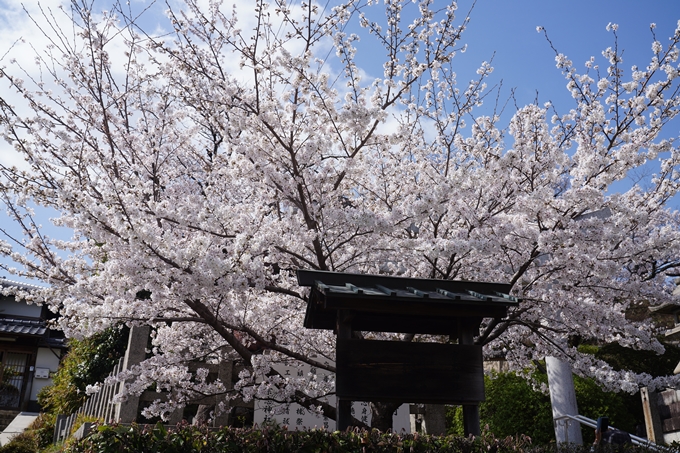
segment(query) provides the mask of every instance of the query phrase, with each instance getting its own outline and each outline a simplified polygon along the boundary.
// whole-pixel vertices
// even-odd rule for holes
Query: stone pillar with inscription
[[[146,348],[150,332],[150,326],[133,326],[130,330],[127,348],[123,365],[123,370],[127,370],[140,363],[146,358]],[[119,423],[131,423],[136,421],[138,414],[140,397],[131,395],[124,401],[118,404],[115,413],[115,420]],[[121,388],[126,384],[122,381]]]

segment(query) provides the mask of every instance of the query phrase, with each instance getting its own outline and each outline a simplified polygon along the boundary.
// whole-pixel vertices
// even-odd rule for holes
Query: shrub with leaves
[[[205,427],[181,425],[174,429],[168,429],[161,424],[124,426],[112,425],[101,425],[88,437],[67,447],[65,451],[69,453],[114,453],[124,452],[169,453],[213,453],[292,453],[423,453],[427,452],[446,453],[556,453],[555,443],[537,447],[527,436],[495,436],[486,430],[478,437],[447,436],[433,436],[414,434],[383,433],[377,430],[355,430],[328,432],[323,430],[291,431],[275,426],[266,426],[261,429],[243,428],[224,428],[218,431],[212,431]],[[559,453],[590,453],[590,444],[582,446],[560,446]],[[642,447],[628,446],[625,453],[646,453],[652,451]],[[598,453],[610,453],[609,448],[605,447]]]
[[[273,452],[326,452],[331,453],[414,452],[498,453],[511,452],[527,452],[531,447],[529,440],[524,437],[497,438],[488,433],[472,438],[449,436],[438,437],[414,434],[383,433],[377,430],[359,430],[328,432],[322,430],[302,431],[291,431],[273,426],[257,429],[226,428],[213,432],[201,427],[182,425],[170,430],[159,424],[153,426],[147,425],[117,426],[105,425],[99,426],[95,433],[69,448],[69,453],[137,451],[170,453],[174,452],[189,453],[193,452],[248,453]]]
[[[13,438],[10,442],[0,448],[0,453],[33,453],[38,451],[38,446],[36,440],[32,435],[25,433],[21,433]]]
[[[616,343],[607,344],[597,348],[594,354],[597,359],[604,360],[616,370],[629,369],[637,373],[648,373],[653,376],[667,375],[673,373],[676,366],[680,360],[680,347],[661,340],[660,341],[665,350],[662,355],[651,354],[647,351],[626,348]]]
[[[116,363],[124,354],[127,344],[129,329],[125,326],[120,327],[113,327],[91,337],[80,340],[70,339],[69,344],[69,352],[61,363],[59,370],[54,377],[52,385],[44,388],[38,393],[38,402],[45,411],[55,415],[60,414],[70,414],[79,408],[85,400],[85,391],[87,386],[100,382],[110,373]]]
[[[482,426],[487,426],[489,431],[500,437],[523,435],[528,436],[536,446],[554,442],[554,433],[550,395],[537,390],[524,378],[509,372],[485,376],[486,401],[480,405],[480,417]],[[599,388],[594,380],[575,376],[574,382],[579,413],[590,418],[606,415],[611,419],[614,426],[625,431],[634,433],[637,424],[644,423],[639,395],[631,395],[623,393],[606,392]],[[463,431],[462,410],[458,407],[452,407],[447,413],[449,434],[462,435]],[[585,444],[591,444],[594,439],[593,429],[585,427],[582,431]],[[547,375],[535,371],[532,377],[537,384],[547,383]]]

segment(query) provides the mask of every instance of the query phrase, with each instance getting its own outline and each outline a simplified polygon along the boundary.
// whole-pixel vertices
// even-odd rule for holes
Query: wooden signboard
[[[509,294],[510,284],[479,282],[406,278],[382,275],[367,275],[320,271],[297,270],[299,285],[311,287],[304,322],[306,328],[335,330],[336,336],[336,370],[337,428],[344,431],[352,422],[350,413],[352,401],[447,404],[459,404],[463,406],[464,430],[466,434],[479,435],[479,402],[484,401],[482,348],[473,344],[483,318],[504,319],[509,307],[516,307],[520,301]],[[427,343],[400,341],[359,340],[352,332],[383,332],[447,335],[451,343]]]
[[[476,404],[484,400],[484,391],[482,350],[481,346],[389,341],[373,341],[337,338],[336,347],[336,362],[337,366],[336,393],[338,397],[355,401],[384,401],[430,403],[435,404]]]

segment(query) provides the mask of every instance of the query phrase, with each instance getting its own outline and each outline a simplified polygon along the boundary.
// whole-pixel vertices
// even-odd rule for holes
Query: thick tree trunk
[[[211,412],[215,409],[215,405],[206,405],[200,404],[198,408],[197,412],[192,421],[192,425],[199,426],[208,423],[210,419]]]
[[[371,426],[372,427],[384,432],[393,428],[393,414],[398,409],[401,404],[399,403],[371,403],[370,405],[372,413]]]
[[[426,404],[424,417],[425,425],[425,432],[430,435],[441,436],[446,434],[446,406],[442,404]]]

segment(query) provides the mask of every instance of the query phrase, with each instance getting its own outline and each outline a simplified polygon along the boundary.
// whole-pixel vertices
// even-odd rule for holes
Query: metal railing
[[[570,422],[577,422],[595,429],[598,423],[594,420],[581,415],[562,415],[554,418],[555,423],[562,421],[564,422],[567,429]],[[663,452],[668,450],[664,447],[656,444],[648,440],[648,439],[629,434],[631,438],[632,443],[637,446],[642,446],[656,451]],[[611,426],[612,430],[617,428]],[[569,442],[567,437],[565,442]]]

